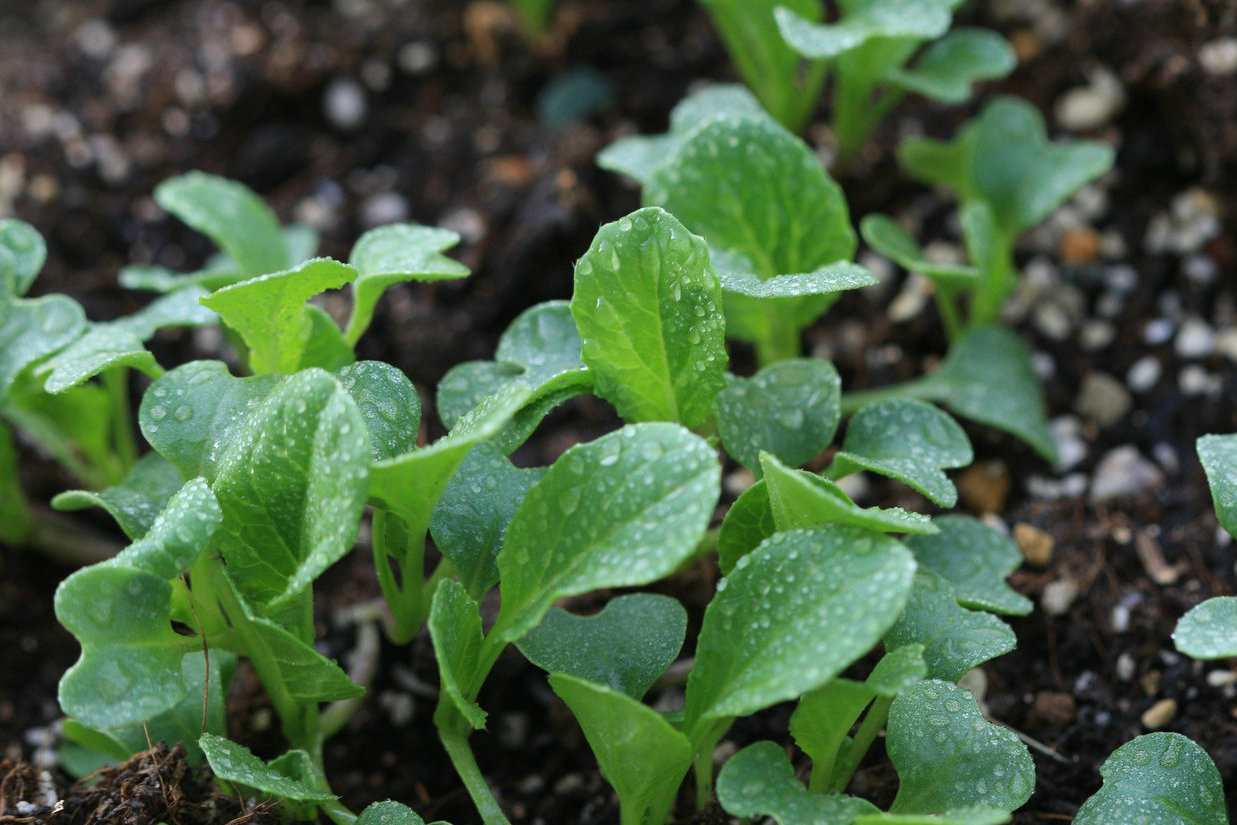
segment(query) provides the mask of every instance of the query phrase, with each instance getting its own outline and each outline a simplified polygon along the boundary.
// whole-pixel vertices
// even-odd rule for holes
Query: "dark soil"
[[[196,168],[239,179],[264,195],[284,219],[312,220],[322,228],[324,253],[342,258],[359,233],[375,222],[404,219],[456,228],[466,239],[456,253],[476,274],[462,283],[398,288],[383,303],[359,355],[395,363],[428,393],[448,366],[489,355],[505,323],[533,302],[569,296],[572,267],[598,226],[638,206],[638,192],[591,163],[595,152],[623,133],[664,130],[669,109],[698,80],[734,78],[708,21],[692,0],[564,0],[546,43],[534,49],[522,40],[505,4],[484,2],[137,0],[18,0],[0,11],[0,213],[30,220],[47,238],[51,256],[35,292],[69,292],[98,320],[133,311],[141,298],[115,289],[115,273],[125,262],[152,261],[187,270],[206,259],[209,244],[155,208],[149,193],[165,177]],[[1220,351],[1191,358],[1147,334],[1148,322],[1200,317],[1219,327],[1237,322],[1237,234],[1231,221],[1237,184],[1237,102],[1233,78],[1204,70],[1199,49],[1237,34],[1237,11],[1225,0],[1047,1],[974,12],[971,21],[1001,29],[1024,57],[1014,76],[983,93],[1016,92],[1051,114],[1063,95],[1106,67],[1124,88],[1124,107],[1089,135],[1119,144],[1118,169],[1102,185],[1111,206],[1073,225],[1031,233],[1024,260],[1045,262],[1075,300],[1064,335],[1031,310],[1018,327],[1049,369],[1045,383],[1051,415],[1072,415],[1090,375],[1126,376],[1141,359],[1154,354],[1162,373],[1110,422],[1079,417],[1085,454],[1069,471],[1091,480],[1110,449],[1128,444],[1156,462],[1163,482],[1102,503],[1075,492],[1045,500],[1040,485],[1069,479],[1004,437],[970,426],[978,455],[993,474],[969,508],[1045,531],[1054,545],[1050,562],[1021,568],[1012,583],[1038,605],[1033,615],[1013,622],[1020,648],[984,667],[991,716],[1032,737],[1039,779],[1036,792],[1015,823],[1066,822],[1100,783],[1098,767],[1112,750],[1146,729],[1143,712],[1169,698],[1177,709],[1159,724],[1197,740],[1213,757],[1237,801],[1237,693],[1229,663],[1197,663],[1176,653],[1169,636],[1181,613],[1207,596],[1237,592],[1231,549],[1221,538],[1193,443],[1200,434],[1237,431],[1234,361]],[[572,721],[538,672],[514,652],[500,661],[480,701],[490,714],[490,733],[473,738],[479,760],[514,823],[617,823],[617,805]],[[363,709],[327,747],[328,771],[348,807],[394,797],[426,817],[467,824],[477,817],[437,742],[430,719],[437,676],[426,638],[407,648],[381,646],[381,669]],[[54,621],[50,597],[68,570],[12,547],[0,547],[0,760],[0,822],[35,822],[16,803],[40,804],[40,754],[58,717],[55,683],[77,656],[76,643]],[[240,823],[242,812],[189,774],[176,751],[156,748],[82,791],[52,770],[64,807],[45,822]],[[848,296],[807,339],[817,353],[831,353],[851,390],[919,373],[944,351],[944,337],[931,311],[909,324],[892,324],[886,309],[898,285],[879,294]],[[856,172],[843,181],[855,221],[867,211],[909,213],[955,242],[948,203],[901,176],[891,154],[899,134],[914,128],[944,137],[981,104],[948,110],[911,99],[882,128]],[[358,644],[358,627],[340,619],[341,608],[377,596],[371,562],[360,550],[329,573],[321,588],[320,627],[330,655],[343,657]],[[552,127],[538,114],[542,94],[587,68],[606,81],[609,95],[576,122]],[[231,734],[269,758],[281,748],[269,710],[241,669],[230,704]],[[533,443],[528,460],[545,459],[613,424],[604,404],[570,404]],[[1189,250],[1145,241],[1190,190],[1207,215],[1226,223]],[[786,707],[741,722],[726,739],[731,745],[785,735]],[[664,586],[699,615],[717,575],[708,565]],[[22,467],[26,490],[43,502],[70,482],[32,453]],[[873,798],[889,798],[897,782],[878,747],[856,781]],[[209,341],[183,334],[158,341],[165,365],[211,355]],[[366,103],[354,126],[325,114],[324,99],[351,91]],[[1136,273],[1115,315],[1107,314],[1114,266]],[[1042,609],[1046,589],[1077,592],[1056,616]],[[1122,254],[1072,247],[1093,237],[1116,238]],[[1194,367],[1218,381],[1207,391],[1192,390],[1184,375]],[[922,504],[878,485],[872,503]],[[1112,337],[1087,341],[1096,319],[1110,324]],[[726,821],[715,809],[694,822]]]

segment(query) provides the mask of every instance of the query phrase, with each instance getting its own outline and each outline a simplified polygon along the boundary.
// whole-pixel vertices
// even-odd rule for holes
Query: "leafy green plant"
[[[951,17],[960,0],[841,0],[836,22],[824,24],[825,5],[819,0],[703,0],[741,76],[773,118],[795,133],[803,131],[831,72],[834,79],[832,121],[840,156],[845,161],[854,157],[879,122],[908,91],[949,103],[963,103],[970,95],[972,83],[1006,76],[1016,65],[1013,51],[1000,35],[986,30],[963,28],[950,31]]]
[[[918,244],[892,219],[883,215],[867,215],[860,226],[866,243],[908,270],[922,273],[933,281],[935,298],[948,332],[954,339],[972,329],[996,323],[1018,280],[1013,248],[1019,236],[1045,219],[1087,183],[1110,170],[1116,155],[1108,145],[1092,141],[1049,142],[1042,118],[1034,107],[1016,98],[1004,97],[994,100],[949,143],[921,137],[904,141],[898,148],[899,162],[913,177],[949,190],[959,201],[961,225],[971,266],[936,265],[928,261]]]

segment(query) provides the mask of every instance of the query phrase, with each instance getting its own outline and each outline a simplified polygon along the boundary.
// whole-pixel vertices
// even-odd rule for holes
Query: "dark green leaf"
[[[1213,502],[1219,522],[1230,535],[1237,536],[1237,435],[1204,435],[1197,440],[1196,449],[1210,485]]]
[[[16,297],[24,296],[42,268],[46,258],[46,245],[40,233],[32,226],[24,221],[13,219],[0,220],[0,246],[10,254],[12,269],[11,274],[12,280],[10,294]],[[6,291],[3,283],[0,279],[0,292]]]
[[[767,485],[762,481],[745,490],[727,511],[720,529],[718,540],[719,565],[723,575],[729,575],[739,560],[776,532],[777,528],[770,503]]]
[[[46,392],[57,394],[73,388],[107,370],[120,367],[135,368],[157,378],[162,370],[138,337],[124,330],[107,327],[94,327],[36,368],[37,374],[46,375],[44,386]]]
[[[425,825],[424,820],[404,804],[388,800],[386,801],[372,803],[363,810],[357,819],[355,825]]]
[[[819,24],[801,17],[786,9],[779,8],[776,13],[777,22],[786,41],[801,54],[810,58],[834,58],[879,38],[906,38],[916,40],[929,40],[946,33],[951,21],[950,9],[943,3],[921,0],[865,0],[858,3],[846,4],[843,17],[834,24]]]
[[[242,184],[200,172],[191,172],[162,182],[155,190],[154,197],[159,205],[193,228],[209,237],[234,260],[244,274],[254,276],[278,271],[287,267],[287,252],[281,228],[275,216],[259,197]]]
[[[1196,659],[1219,659],[1237,655],[1237,597],[1228,596],[1208,599],[1187,612],[1178,623],[1173,633],[1173,638],[1178,650]]]
[[[733,815],[750,818],[770,817],[781,825],[851,825],[857,815],[878,810],[871,803],[855,797],[812,793],[796,778],[794,769],[781,746],[769,741],[762,741],[748,746],[729,759],[718,776],[717,791],[719,800],[724,809]]]
[[[476,704],[475,697],[485,676],[479,661],[483,637],[477,603],[469,597],[460,583],[454,580],[446,580],[435,591],[428,621],[430,634],[438,664],[443,689],[457,711],[476,729],[485,728],[486,713]]]
[[[33,299],[10,299],[0,293],[0,404],[6,399],[16,377],[25,367],[59,350],[79,337],[86,326],[85,313],[77,302],[63,295],[54,295]]]
[[[978,270],[972,266],[936,264],[928,260],[922,248],[898,223],[888,216],[880,214],[869,214],[860,221],[860,232],[866,243],[876,251],[910,272],[920,273],[932,279],[951,285],[971,287],[977,283]]]
[[[400,370],[385,363],[374,361],[363,361],[340,369],[336,376],[344,390],[351,396],[357,407],[369,437],[370,455],[372,461],[381,461],[415,450],[421,415],[420,400],[414,386]]]
[[[286,799],[302,801],[329,801],[338,798],[328,791],[319,790],[313,784],[279,769],[288,763],[265,763],[245,747],[222,737],[207,733],[203,735],[199,741],[213,772],[217,778]]]
[[[975,519],[962,516],[948,515],[933,519],[939,531],[936,535],[911,536],[905,540],[922,568],[933,571],[946,579],[954,588],[957,601],[965,607],[1012,615],[1025,615],[1031,611],[1032,603],[1008,585],[1004,579],[1022,563],[1023,556],[1014,542],[1007,536]]]
[[[99,506],[107,511],[131,540],[139,539],[147,533],[156,517],[183,482],[180,472],[158,453],[152,452],[138,460],[123,483],[100,491],[74,490],[63,492],[52,499],[51,504],[57,510],[74,511]]]
[[[1224,799],[1224,791],[1219,771],[1203,749],[1187,738],[1177,733],[1159,732],[1140,736],[1117,749],[1099,769],[1104,781],[1100,790],[1086,801],[1078,811],[1074,821],[1078,825],[1109,825],[1114,822],[1136,825],[1225,825],[1229,822]]]
[[[983,29],[959,27],[928,46],[910,69],[894,69],[887,77],[892,83],[905,89],[939,101],[956,104],[964,103],[970,96],[972,83],[1005,77],[1015,68],[1017,60],[1013,50],[1003,37],[995,32]]]

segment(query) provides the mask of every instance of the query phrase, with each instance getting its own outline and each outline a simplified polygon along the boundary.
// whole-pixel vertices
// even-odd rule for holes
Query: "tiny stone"
[[[1158,318],[1147,322],[1144,326],[1143,331],[1143,336],[1144,340],[1148,345],[1157,346],[1165,343],[1173,336],[1174,330],[1174,325],[1168,318]]]
[[[1111,291],[1106,291],[1099,298],[1096,305],[1096,311],[1099,316],[1103,318],[1114,318],[1122,311],[1124,303],[1121,295]]]
[[[92,18],[82,23],[76,30],[74,35],[78,48],[89,57],[97,59],[106,58],[115,47],[117,40],[115,32],[106,20],[99,18]]]
[[[1081,330],[1080,341],[1084,349],[1092,352],[1106,347],[1115,340],[1116,332],[1114,326],[1109,322],[1098,319],[1094,319],[1086,321]]]
[[[1164,477],[1160,469],[1141,455],[1133,445],[1124,445],[1111,450],[1100,459],[1091,482],[1090,499],[1093,503],[1102,503],[1116,499],[1145,494],[1157,490],[1163,485]]]
[[[1092,262],[1099,257],[1101,249],[1101,238],[1098,232],[1089,226],[1079,226],[1067,230],[1063,233],[1059,247],[1059,256],[1065,264],[1080,264]]]
[[[1162,371],[1161,365],[1158,359],[1152,355],[1146,355],[1133,364],[1126,375],[1126,383],[1131,390],[1141,393],[1149,390],[1159,381]]]
[[[1090,82],[1087,86],[1070,89],[1058,98],[1055,110],[1056,119],[1063,128],[1074,131],[1083,131],[1097,128],[1107,123],[1125,106],[1125,90],[1118,78],[1109,69],[1097,68],[1090,73]]]
[[[926,305],[932,293],[932,284],[927,278],[917,273],[912,273],[889,306],[887,313],[889,320],[895,323],[902,323],[919,316]]]
[[[1054,540],[1049,533],[1026,523],[1019,523],[1014,526],[1014,539],[1028,562],[1035,567],[1044,568],[1048,566],[1052,558],[1054,547]]]
[[[1170,698],[1158,701],[1146,710],[1141,717],[1141,723],[1148,730],[1159,730],[1165,726],[1175,717],[1178,708],[1176,700]]]
[[[1036,696],[1029,713],[1031,718],[1032,726],[1041,725],[1062,728],[1068,726],[1076,717],[1076,703],[1072,695],[1066,692],[1050,691],[1040,691]]]
[[[1138,281],[1137,271],[1132,267],[1126,264],[1115,264],[1105,269],[1105,282],[1108,288],[1119,294],[1128,294],[1136,288]]]
[[[1052,479],[1037,475],[1032,475],[1027,478],[1026,485],[1028,493],[1034,498],[1045,501],[1053,501],[1065,498],[1076,498],[1082,495],[1086,489],[1088,481],[1085,473],[1072,473],[1060,479]]]
[[[433,69],[438,60],[438,53],[434,43],[427,41],[412,41],[401,46],[397,54],[397,64],[404,73],[412,75],[419,75],[427,73]]]
[[[1079,590],[1078,584],[1073,579],[1062,579],[1051,582],[1045,586],[1041,598],[1041,604],[1046,613],[1052,616],[1060,616],[1067,612],[1077,597]]]
[[[1212,41],[1203,45],[1199,50],[1198,55],[1200,64],[1207,73],[1216,76],[1225,76],[1237,72],[1237,38],[1230,37]]]
[[[1057,341],[1064,340],[1070,334],[1072,326],[1071,320],[1065,310],[1055,302],[1045,302],[1037,305],[1034,311],[1034,320],[1036,329],[1049,339]]]
[[[996,513],[1002,510],[1011,485],[1008,469],[1004,463],[998,460],[989,460],[972,464],[961,473],[957,480],[957,487],[961,498],[966,505],[978,513]]]
[[[1132,655],[1126,652],[1120,654],[1116,663],[1116,674],[1118,679],[1123,682],[1128,682],[1136,675],[1136,663]]]
[[[1174,344],[1177,354],[1184,358],[1201,358],[1210,355],[1214,350],[1215,343],[1213,331],[1209,325],[1200,318],[1190,316],[1181,326],[1177,334]]]
[[[1216,279],[1219,270],[1215,260],[1208,255],[1195,253],[1187,256],[1182,263],[1182,271],[1189,280],[1195,284],[1201,286],[1209,285]]]
[[[336,128],[342,131],[351,131],[360,127],[366,119],[368,106],[363,88],[356,80],[348,77],[338,77],[329,82],[323,94],[322,106],[325,117]]]
[[[370,196],[362,204],[360,210],[360,219],[363,226],[370,228],[407,220],[409,213],[409,206],[407,200],[404,196],[394,192],[381,192]]]
[[[1237,327],[1224,327],[1216,331],[1215,340],[1215,351],[1221,354],[1226,358],[1233,361],[1237,361]]]
[[[1233,684],[1237,681],[1237,671],[1229,670],[1211,670],[1206,675],[1206,681],[1209,686],[1214,687],[1222,687]]]
[[[741,467],[726,475],[722,482],[725,490],[728,494],[736,497],[740,495],[755,483],[755,477],[751,470],[745,467]]]
[[[442,217],[440,224],[442,228],[449,229],[458,233],[465,244],[473,244],[478,243],[486,236],[486,225],[483,217],[473,209],[467,208],[459,208]]]
[[[392,73],[389,64],[378,58],[370,58],[364,62],[361,68],[361,77],[367,87],[372,90],[378,92],[384,91],[390,86]]]
[[[1108,427],[1124,416],[1132,407],[1132,400],[1129,392],[1121,382],[1106,373],[1094,371],[1087,374],[1074,404],[1074,410],[1080,415],[1091,420],[1102,428]]]
[[[1087,454],[1087,445],[1082,436],[1082,425],[1076,417],[1066,415],[1055,418],[1050,422],[1050,427],[1058,452],[1058,460],[1054,468],[1059,472],[1064,472],[1072,469],[1082,462]]]
[[[1180,390],[1187,395],[1201,395],[1214,396],[1221,392],[1223,383],[1220,377],[1209,372],[1197,365],[1188,365],[1179,373],[1178,382]]]

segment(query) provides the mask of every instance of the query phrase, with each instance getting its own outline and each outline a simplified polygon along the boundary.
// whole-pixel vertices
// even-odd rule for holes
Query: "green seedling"
[[[1174,641],[1181,652],[1198,659],[1219,659],[1237,655],[1237,597],[1214,597],[1193,608],[1182,617],[1173,635]],[[1229,535],[1237,535],[1237,435],[1204,435],[1197,440],[1196,448],[1210,485],[1218,522]]]
[[[1080,807],[1074,821],[1080,825],[1103,825],[1114,822],[1187,822],[1202,825],[1226,825],[1228,818],[1220,773],[1204,750],[1186,737],[1176,733],[1157,732],[1140,736],[1117,749],[1100,768],[1104,786]]]

